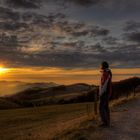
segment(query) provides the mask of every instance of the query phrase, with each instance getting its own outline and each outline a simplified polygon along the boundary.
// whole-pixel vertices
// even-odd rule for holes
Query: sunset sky
[[[99,68],[100,63],[105,60],[108,61],[113,72],[113,82],[122,79],[134,76],[140,76],[140,4],[140,0],[0,0],[0,80],[32,82],[53,82],[65,84],[68,84],[80,82],[98,84],[100,75]]]

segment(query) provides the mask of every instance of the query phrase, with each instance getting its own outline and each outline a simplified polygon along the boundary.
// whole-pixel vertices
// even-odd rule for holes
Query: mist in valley
[[[18,82],[15,82],[1,81],[0,84],[0,96],[4,96],[11,95],[24,90],[30,87],[29,86],[27,83]]]

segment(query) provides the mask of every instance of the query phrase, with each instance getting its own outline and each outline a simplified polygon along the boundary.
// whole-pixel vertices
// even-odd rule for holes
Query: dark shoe
[[[103,123],[98,126],[101,127],[102,127],[106,124]]]
[[[99,127],[106,128],[111,126],[107,124],[102,123],[104,124],[100,124]]]

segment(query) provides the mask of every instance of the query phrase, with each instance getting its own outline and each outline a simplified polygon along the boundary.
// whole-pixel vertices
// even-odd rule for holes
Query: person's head
[[[100,67],[102,70],[110,68],[109,67],[109,66],[108,62],[104,61],[103,61],[100,66]]]

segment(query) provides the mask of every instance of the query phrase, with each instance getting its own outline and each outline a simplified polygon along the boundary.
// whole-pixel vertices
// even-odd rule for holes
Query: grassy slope
[[[0,109],[7,109],[18,108],[20,106],[15,103],[10,101],[3,98],[0,98]]]
[[[88,103],[82,103],[82,104],[62,105],[44,107],[40,107],[24,109],[4,110],[0,110],[0,139],[3,140],[8,140],[15,139],[13,140],[32,139],[45,139],[51,136],[67,127],[71,127],[71,124],[74,125],[74,123],[77,123],[77,120],[74,119],[78,119],[78,122],[83,118],[79,119],[79,118],[85,116],[86,114],[86,104]]]
[[[22,109],[4,110],[0,110],[0,140],[47,140],[53,136],[55,135],[61,139],[61,135],[64,138],[63,136],[67,135],[66,133],[71,133],[75,136],[71,130],[80,130],[79,125],[80,125],[85,122],[90,117],[88,116],[87,115],[87,104],[88,104],[92,107],[93,107],[93,103],[80,103],[78,104],[57,105],[51,106],[42,107],[30,108]],[[123,100],[119,99],[120,100],[114,101],[116,105],[121,103],[121,104],[127,101],[125,98]],[[67,132],[65,133],[63,135],[62,131]],[[92,122],[93,124],[93,119]]]

